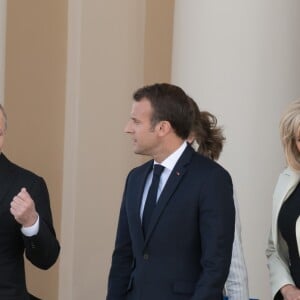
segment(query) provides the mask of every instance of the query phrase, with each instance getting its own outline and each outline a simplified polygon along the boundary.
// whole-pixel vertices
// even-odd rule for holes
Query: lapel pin
[[[178,177],[180,174],[180,172],[177,171],[176,174]]]

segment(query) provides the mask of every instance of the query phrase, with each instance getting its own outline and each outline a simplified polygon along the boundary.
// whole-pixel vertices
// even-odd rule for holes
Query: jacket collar
[[[283,171],[279,177],[278,182],[275,189],[273,197],[273,216],[272,220],[273,236],[274,243],[277,244],[277,240],[278,232],[277,223],[279,212],[281,208],[284,201],[286,201],[293,191],[294,191],[300,180],[300,172],[296,171],[289,167]]]
[[[154,230],[170,199],[184,175],[187,167],[195,151],[188,145],[178,160],[165,185],[161,194],[157,205],[152,217],[151,221],[149,225],[149,229],[146,237],[143,236],[140,214],[140,206],[146,180],[149,173],[152,169],[154,161],[152,160],[148,161],[142,168],[138,168],[137,173],[134,180],[131,184],[133,184],[136,188],[136,197],[131,198],[130,205],[133,212],[133,218],[135,225],[131,228],[133,228],[141,246],[145,248]]]

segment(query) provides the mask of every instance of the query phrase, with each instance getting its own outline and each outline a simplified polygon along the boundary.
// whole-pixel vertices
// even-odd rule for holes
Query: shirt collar
[[[186,148],[187,147],[187,143],[185,142],[183,142],[181,146],[170,155],[163,161],[160,164],[166,168],[172,171],[175,165],[182,154]],[[154,164],[158,164],[158,162],[154,161]]]

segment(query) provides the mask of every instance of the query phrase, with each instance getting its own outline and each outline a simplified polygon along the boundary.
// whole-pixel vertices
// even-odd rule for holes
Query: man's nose
[[[124,129],[124,133],[132,133],[132,129],[131,122],[130,119],[125,126]]]

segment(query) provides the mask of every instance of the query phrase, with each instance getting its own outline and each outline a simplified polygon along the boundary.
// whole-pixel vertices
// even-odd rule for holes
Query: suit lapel
[[[274,193],[273,206],[273,211],[272,228],[274,228],[273,233],[273,239],[276,246],[277,243],[277,225],[278,215],[284,201],[289,197],[296,187],[299,182],[300,178],[300,173],[296,172],[289,168],[287,168],[280,176]]]
[[[145,245],[146,245],[153,231],[169,201],[171,197],[176,190],[184,175],[187,169],[187,166],[190,162],[192,155],[194,151],[189,145],[180,157],[170,175],[160,196],[149,225],[149,229],[145,238]]]
[[[138,188],[137,195],[136,197],[133,197],[133,201],[134,221],[134,228],[136,229],[136,233],[141,243],[141,246],[144,242],[144,237],[142,229],[142,224],[140,214],[141,205],[144,189],[145,183],[149,173],[152,169],[153,164],[153,160],[150,160],[145,166],[142,170],[140,174],[138,174],[137,179],[135,185],[136,188]]]

